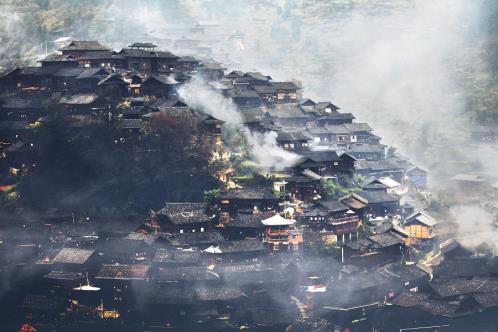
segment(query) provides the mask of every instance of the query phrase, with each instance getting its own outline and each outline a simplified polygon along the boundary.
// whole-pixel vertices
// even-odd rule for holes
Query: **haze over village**
[[[496,96],[498,6],[491,1],[344,0],[158,1],[121,1],[5,0],[0,8],[0,101],[0,327],[2,331],[303,331],[497,331],[498,295],[497,225],[498,203]]]

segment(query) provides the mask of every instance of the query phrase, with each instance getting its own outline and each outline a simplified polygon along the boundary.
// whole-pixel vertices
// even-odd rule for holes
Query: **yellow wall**
[[[432,237],[432,228],[430,227],[425,226],[421,225],[412,225],[408,226],[405,226],[405,231],[408,232],[410,238],[415,238],[424,239]]]

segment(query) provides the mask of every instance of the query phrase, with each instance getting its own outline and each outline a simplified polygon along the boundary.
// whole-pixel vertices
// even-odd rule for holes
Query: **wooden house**
[[[97,68],[109,70],[120,69],[126,69],[126,58],[121,54],[119,54],[115,51],[92,51],[85,53],[78,58],[79,65],[85,68]]]
[[[261,99],[258,93],[255,91],[246,87],[237,87],[227,91],[227,97],[231,99],[237,106],[253,107],[257,107],[261,106]]]
[[[128,86],[129,84],[125,81],[117,74],[113,73],[103,79],[97,84],[96,93],[105,98],[115,99],[129,95]]]
[[[359,160],[361,159],[366,160],[380,160],[384,158],[385,154],[384,147],[379,145],[374,145],[363,143],[354,143],[349,146],[348,153],[354,157]]]
[[[239,213],[233,216],[232,216],[227,213],[223,215],[226,219],[220,218],[220,222],[223,226],[222,231],[226,238],[230,240],[247,239],[254,239],[262,237],[264,230],[264,226],[261,221],[265,216],[261,214],[247,214]]]
[[[191,56],[182,56],[177,59],[178,64],[176,69],[182,71],[180,72],[184,72],[191,73],[196,72],[197,68],[201,65],[201,61]]]
[[[210,228],[212,219],[207,210],[207,205],[204,203],[173,203],[167,202],[162,209],[156,212],[157,220],[159,224],[161,231],[169,233],[186,233],[205,232]]]
[[[355,118],[351,113],[346,113],[332,112],[330,113],[322,113],[318,114],[315,118],[318,127],[319,126],[336,125],[351,124]]]
[[[207,80],[216,81],[218,81],[222,79],[224,75],[224,71],[227,69],[221,65],[217,63],[211,62],[202,62],[202,64],[196,68],[202,77],[203,77]]]
[[[279,131],[276,138],[277,144],[286,150],[290,151],[301,152],[299,151],[309,150],[309,144],[312,139],[308,134],[302,131]]]
[[[328,113],[332,114],[333,113],[337,113],[340,108],[331,102],[318,102],[313,104],[314,108],[319,112],[324,113]],[[306,104],[309,105],[310,105],[310,103]]]
[[[403,181],[404,173],[404,167],[401,167],[398,163],[391,160],[385,159],[378,160],[357,160],[355,163],[355,169],[358,174],[369,177],[372,176],[377,178],[384,177],[389,177],[401,183]]]
[[[317,203],[308,209],[301,215],[301,220],[303,224],[308,226],[311,231],[319,234],[322,239],[327,242],[334,242],[338,239],[345,243],[347,237],[350,241],[353,233],[357,238],[358,227],[362,224],[359,216],[346,205],[336,200],[330,200]]]
[[[418,190],[422,191],[426,189],[427,187],[427,171],[421,168],[416,166],[412,166],[405,172],[406,179],[410,185],[412,185]]]
[[[275,101],[277,104],[281,104],[290,103],[297,104],[297,92],[300,88],[296,84],[292,82],[270,82],[270,84],[275,90],[276,96]]]
[[[303,170],[308,169],[317,174],[323,177],[336,177],[340,174],[352,174],[356,159],[345,152],[339,155],[337,151],[309,151],[301,153],[303,156],[293,164],[292,169],[294,174],[300,174]]]
[[[1,105],[0,119],[3,121],[27,121],[31,123],[48,114],[47,105],[48,101],[44,99],[37,98],[26,96],[16,96],[14,97],[6,98]]]
[[[78,59],[87,53],[92,52],[107,52],[111,50],[107,47],[102,45],[97,41],[78,41],[74,40],[66,46],[65,46],[58,50],[64,55],[68,55]]]
[[[300,109],[297,105],[291,104],[277,104],[272,107],[268,108],[267,112],[270,118],[274,123],[283,127],[298,128],[304,128],[308,123],[312,121],[311,117]]]
[[[345,244],[344,249],[345,262],[359,266],[370,268],[376,266],[381,266],[388,263],[398,262],[406,251],[404,237],[390,230],[387,232],[376,234],[350,242]]]
[[[56,255],[52,261],[54,270],[68,271],[81,272],[89,272],[89,269],[91,269],[92,262],[91,258],[95,251],[91,249],[69,248],[62,248]],[[93,260],[95,265],[95,260]]]
[[[75,89],[79,92],[91,92],[95,91],[98,83],[111,74],[106,70],[102,68],[87,68],[79,74],[76,78],[75,85]]]
[[[94,115],[101,114],[105,108],[105,104],[102,100],[97,94],[93,93],[87,93],[85,94],[78,94],[66,97],[62,97],[59,103],[63,105],[67,116],[74,115]]]
[[[128,69],[132,69],[142,73],[171,73],[177,66],[177,62],[178,56],[175,55],[167,51],[154,51],[143,48],[125,48],[116,54],[125,57],[125,67]]]
[[[452,178],[457,194],[464,196],[466,200],[474,200],[478,198],[482,192],[484,185],[485,181],[480,175],[472,174],[461,173],[456,175]]]
[[[203,250],[209,262],[214,263],[219,263],[241,261],[255,261],[265,253],[267,249],[261,239],[243,239],[239,240],[235,240],[223,242],[219,244],[211,246]]]
[[[300,250],[304,241],[303,236],[301,231],[295,227],[295,220],[284,218],[277,214],[269,218],[262,220],[262,222],[265,227],[263,242],[267,245],[268,249],[272,251],[289,251],[296,252]]]
[[[409,237],[408,240],[409,243],[413,243],[422,240],[430,240],[435,236],[434,231],[434,227],[437,223],[437,221],[425,212],[420,211],[414,213],[406,218],[403,222],[402,226],[408,234]]]
[[[161,74],[152,74],[146,78],[141,84],[140,90],[142,95],[151,96],[171,98],[176,94],[176,89],[175,89],[178,84],[178,82],[169,76]]]
[[[306,202],[315,202],[320,196],[320,182],[322,178],[321,176],[308,169],[304,169],[300,174],[284,179],[286,183],[285,186],[284,191],[291,194],[293,198]]]
[[[383,217],[396,214],[399,212],[399,197],[395,195],[389,194],[382,190],[376,191],[364,191],[349,194],[339,199],[341,202],[347,205],[354,211],[364,217],[368,215],[372,217]]]
[[[74,56],[70,55],[66,55],[54,53],[55,54],[50,54],[48,55],[44,58],[38,61],[39,62],[40,62],[42,67],[48,67],[63,68],[74,67],[78,66],[78,62],[76,58]]]
[[[247,213],[258,212],[266,212],[278,210],[279,205],[278,205],[281,200],[279,196],[275,195],[270,188],[266,187],[244,187],[246,188],[232,189],[220,193],[217,197],[217,200],[222,212],[228,212],[230,216],[236,215],[239,211]]]

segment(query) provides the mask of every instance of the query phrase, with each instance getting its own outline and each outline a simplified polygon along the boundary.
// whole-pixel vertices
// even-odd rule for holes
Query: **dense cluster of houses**
[[[114,51],[95,41],[73,41],[40,61],[41,66],[16,68],[0,74],[0,128],[3,172],[20,175],[32,166],[31,153],[37,148],[36,133],[54,109],[61,110],[75,130],[95,121],[111,121],[128,137],[140,137],[158,113],[187,119],[200,140],[208,142],[215,158],[222,158],[225,152],[222,141],[223,122],[179,99],[178,88],[195,76],[202,76],[212,90],[228,98],[237,106],[247,130],[261,133],[276,132],[276,142],[282,149],[295,153],[298,157],[276,177],[269,177],[261,183],[225,180],[230,183],[209,202],[166,202],[162,208],[137,221],[104,219],[99,216],[79,215],[54,208],[40,213],[19,209],[3,218],[0,227],[0,263],[2,279],[11,282],[5,290],[13,315],[37,326],[78,323],[93,326],[139,321],[141,326],[186,329],[186,324],[221,329],[283,329],[299,320],[325,318],[344,328],[367,325],[366,313],[375,312],[378,317],[390,317],[394,308],[402,314],[405,307],[421,309],[420,317],[455,317],[498,307],[494,280],[495,262],[490,253],[465,251],[465,260],[451,256],[447,246],[438,247],[437,220],[426,212],[400,201],[402,194],[426,191],[427,172],[400,155],[388,152],[368,124],[355,122],[353,114],[341,112],[333,103],[303,99],[299,82],[276,82],[269,76],[256,72],[227,71],[222,65],[211,60],[178,55],[158,50],[153,43],[135,43],[119,51]],[[340,182],[343,177],[354,182],[347,194],[326,198],[322,190],[323,181]],[[415,263],[433,251],[442,263],[430,274],[430,266]],[[476,270],[454,271],[482,260],[483,275],[478,275]]]

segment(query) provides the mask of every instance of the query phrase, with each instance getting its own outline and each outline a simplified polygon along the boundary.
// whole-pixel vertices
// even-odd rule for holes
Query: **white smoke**
[[[459,205],[450,208],[450,214],[452,221],[454,221],[456,225],[454,237],[465,246],[474,248],[484,242],[496,248],[498,243],[498,230],[496,226],[496,219],[490,214],[478,205]]]
[[[195,77],[187,83],[181,86],[178,90],[179,97],[188,105],[193,108],[209,114],[218,119],[225,121],[225,130],[241,134],[245,139],[249,155],[253,161],[257,163],[262,170],[281,170],[291,166],[293,162],[299,157],[295,154],[287,151],[278,146],[276,139],[277,135],[275,132],[263,133],[252,132],[244,126],[242,116],[231,99],[223,97],[220,92],[213,87],[217,84],[210,84],[201,78]]]

